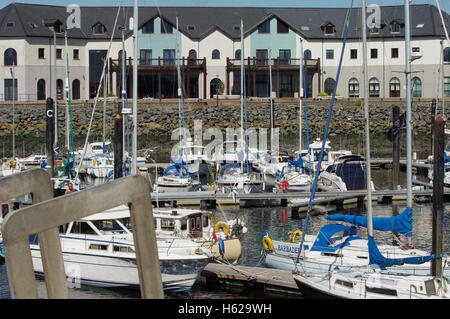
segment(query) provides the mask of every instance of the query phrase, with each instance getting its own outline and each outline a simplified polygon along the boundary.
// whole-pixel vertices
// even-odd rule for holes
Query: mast
[[[299,155],[301,158],[302,150],[302,105],[304,92],[303,91],[303,75],[304,71],[303,69],[304,59],[303,44],[303,40],[304,39],[300,38],[300,55],[299,86]]]
[[[405,8],[405,65],[406,87],[406,141],[407,163],[407,207],[412,208],[412,137],[411,114],[411,50],[410,27],[410,7],[409,0],[404,0],[405,5],[404,10]]]
[[[244,114],[243,110],[244,102],[244,47],[243,26],[243,21],[241,17],[241,24],[240,28],[241,32],[241,85],[240,89],[241,107],[241,151],[244,151],[244,142],[245,144],[244,137]],[[241,172],[243,172],[243,161],[241,161]]]
[[[134,46],[133,69],[133,128],[132,149],[133,147],[132,154],[132,167],[131,172],[134,176],[137,172],[137,111],[138,105],[137,101],[138,87],[137,88],[138,80],[138,43],[137,39],[138,33],[138,0],[134,0],[134,11],[133,15],[134,19],[133,25],[134,29],[133,38]]]
[[[176,60],[177,72],[178,92],[177,92],[179,99],[179,137],[181,149],[181,158],[183,161],[184,153],[184,146],[186,145],[181,145],[181,141],[183,140],[184,141],[183,137],[184,131],[183,133],[184,121],[184,102],[182,89],[180,63],[181,56],[180,51],[180,36],[178,20],[178,15],[176,18],[177,40]]]
[[[57,56],[56,35],[56,31],[54,30],[54,58],[55,63],[54,64],[54,69],[55,79],[56,83],[54,91],[55,95],[53,96],[55,97],[54,102],[54,119],[55,117],[54,126],[55,135],[54,138],[54,148],[58,148],[58,104],[57,102],[58,98],[57,93],[58,87],[57,82]]]
[[[274,136],[274,131],[273,133],[274,127],[274,115],[273,102],[272,89],[273,91],[272,84],[272,58],[271,50],[269,50],[269,80],[270,100],[270,129],[271,129],[270,133],[271,139],[271,143],[272,143]]]
[[[443,16],[439,0],[436,0],[436,2],[438,9],[441,21],[445,34],[447,42],[448,47],[450,47],[450,39],[446,24]],[[441,82],[442,80],[442,112],[444,120],[445,120],[445,103],[444,84],[444,55],[441,60],[442,77]],[[442,55],[444,51],[443,41],[441,41],[441,53]]]
[[[126,86],[125,88],[126,82],[125,83],[126,75],[125,77],[126,71],[126,58],[124,34],[125,28],[124,26],[122,29],[122,54],[121,58],[122,64],[122,75],[121,73],[122,80],[121,78],[122,84],[122,112],[121,112],[124,118],[123,127],[122,125],[123,131],[123,144],[122,142],[123,149],[123,153],[121,154],[125,154],[125,150],[127,149],[128,145],[128,113],[125,112],[125,109],[127,109],[127,105]],[[127,163],[127,158],[126,161]]]
[[[368,100],[369,98],[369,81],[368,72],[367,49],[367,45],[366,4],[366,0],[362,0],[362,24],[363,50],[363,67],[364,103],[365,125],[365,135],[366,157],[366,176],[367,198],[367,227],[369,236],[373,237],[373,221],[372,200],[371,177],[371,166],[370,143],[370,138],[369,115],[370,117]]]
[[[67,34],[67,30],[65,30],[64,38],[65,42],[65,56],[66,60],[65,67],[66,78],[65,85],[65,90],[66,108],[65,112],[66,116],[66,128],[65,133],[66,131],[65,138],[65,143],[67,151],[70,151],[70,144],[69,123],[69,108],[68,104],[69,98],[69,76],[68,71],[69,73],[68,66],[68,53]]]

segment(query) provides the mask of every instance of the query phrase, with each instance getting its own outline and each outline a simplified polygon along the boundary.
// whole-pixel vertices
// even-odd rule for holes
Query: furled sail
[[[373,227],[375,230],[386,231],[394,231],[402,234],[408,237],[412,236],[413,223],[412,214],[412,208],[408,207],[400,214],[396,216],[390,217],[377,217],[373,218]],[[336,214],[327,216],[327,219],[333,221],[340,221],[364,227],[367,227],[367,216],[349,215]]]

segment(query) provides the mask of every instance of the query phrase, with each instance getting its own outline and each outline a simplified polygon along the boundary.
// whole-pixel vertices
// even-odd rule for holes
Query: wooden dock
[[[203,285],[210,286],[238,286],[244,288],[259,288],[266,292],[267,291],[300,294],[291,272],[282,270],[262,267],[253,267],[238,265],[233,265],[218,263],[209,263],[204,269],[201,274],[201,280]]]

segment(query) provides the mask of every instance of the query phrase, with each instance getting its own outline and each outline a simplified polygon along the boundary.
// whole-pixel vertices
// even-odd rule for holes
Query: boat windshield
[[[321,153],[321,149],[313,149],[312,152],[313,150],[314,157],[314,161],[319,161],[320,153]],[[323,161],[328,161],[328,151],[326,150],[324,150]]]

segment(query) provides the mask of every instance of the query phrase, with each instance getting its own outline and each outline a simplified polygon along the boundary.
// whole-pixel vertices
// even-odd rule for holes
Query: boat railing
[[[3,222],[2,231],[11,298],[39,299],[28,237],[33,234],[38,234],[48,298],[68,298],[67,282],[59,235],[59,226],[125,204],[129,206],[132,225],[141,295],[144,298],[163,298],[163,292],[156,237],[153,221],[150,184],[143,176],[130,176],[118,179],[112,182],[90,188],[59,197],[53,199],[53,188],[50,176],[44,169],[33,169],[0,179],[0,203],[27,194],[31,194],[33,201],[33,205],[8,213]]]

